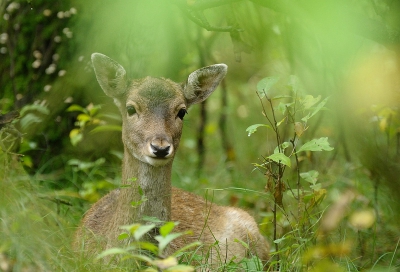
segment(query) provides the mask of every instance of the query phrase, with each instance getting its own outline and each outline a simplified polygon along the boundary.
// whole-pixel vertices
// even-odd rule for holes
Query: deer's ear
[[[124,68],[119,64],[115,61],[108,57],[102,54],[98,53],[92,53],[91,57],[96,77],[101,87],[107,96],[114,98],[118,98],[125,93],[127,86],[126,72]]]
[[[184,94],[187,100],[188,106],[204,101],[216,88],[225,76],[227,72],[227,65],[223,64],[216,64],[202,68],[195,71],[190,74],[184,87]]]

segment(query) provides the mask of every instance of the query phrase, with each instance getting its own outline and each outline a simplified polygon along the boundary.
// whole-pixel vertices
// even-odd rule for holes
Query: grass
[[[70,245],[72,235],[78,222],[82,209],[55,201],[54,193],[45,187],[39,187],[37,182],[25,173],[15,161],[8,167],[3,167],[1,175],[3,178],[0,184],[0,215],[1,220],[0,243],[1,260],[0,265],[4,271],[21,271],[25,270],[44,271],[103,271],[110,269],[121,271],[128,271],[127,264],[117,267],[113,264],[107,265],[87,259],[72,252]],[[306,228],[300,228],[288,209],[288,215],[278,218],[282,238],[276,242],[280,243],[281,271],[322,271],[329,267],[330,271],[395,271],[399,266],[400,259],[398,230],[395,217],[391,217],[390,203],[392,199],[383,197],[385,192],[381,192],[380,200],[382,201],[380,210],[381,218],[375,222],[373,228],[357,230],[349,224],[349,219],[352,213],[370,205],[369,198],[373,193],[372,189],[368,191],[363,187],[364,191],[360,190],[357,195],[348,206],[346,213],[335,228],[324,237],[317,236],[322,221],[330,209],[334,208],[341,194],[332,188],[320,210],[308,214],[310,222]],[[196,251],[185,253],[180,257],[183,262],[191,263],[194,259],[199,262],[198,271],[208,271],[206,265],[209,254],[202,253],[199,247]],[[215,271],[235,271],[235,265],[225,261],[221,252],[221,263]],[[228,195],[232,192],[247,195],[252,195],[249,190],[225,190],[224,194]],[[296,205],[288,199],[284,206],[291,209]],[[262,195],[254,201],[267,201],[266,195]],[[58,196],[62,199],[73,202],[73,197]],[[272,225],[268,223],[260,228],[267,229]],[[356,171],[352,174],[359,177],[363,175]],[[251,260],[242,265],[251,266]],[[253,267],[247,271],[258,271]],[[7,265],[14,268],[6,270]],[[272,256],[276,256],[277,252],[272,252]],[[353,181],[354,185],[361,181]],[[273,257],[271,264],[275,263]],[[219,191],[213,193],[218,195]]]
[[[342,161],[340,155],[327,166],[330,155],[318,154],[313,157],[302,157],[301,170],[306,171],[310,167],[320,172],[319,181],[327,193],[312,207],[309,199],[296,200],[288,190],[283,197],[283,208],[277,215],[277,240],[273,242],[272,210],[274,199],[270,192],[263,191],[268,178],[254,169],[250,162],[256,162],[261,153],[273,150],[266,142],[264,133],[252,135],[250,140],[245,132],[246,126],[263,121],[241,117],[232,112],[235,126],[231,140],[236,143],[236,159],[227,167],[216,128],[218,107],[211,103],[209,127],[206,134],[208,144],[204,171],[200,175],[196,170],[196,152],[193,146],[196,133],[196,123],[190,119],[186,122],[181,146],[174,164],[173,173],[173,184],[224,205],[236,205],[249,211],[260,224],[260,229],[272,246],[270,265],[276,268],[278,263],[282,271],[394,271],[400,267],[399,228],[400,217],[396,208],[396,200],[385,187],[379,185],[377,192],[370,174],[361,165]],[[21,271],[25,270],[42,271],[132,271],[132,262],[125,262],[118,266],[88,259],[71,250],[71,238],[82,215],[90,204],[77,194],[78,189],[85,193],[86,200],[97,198],[118,184],[119,165],[112,165],[99,161],[90,162],[91,167],[85,169],[65,163],[67,169],[58,176],[43,176],[40,172],[32,176],[27,175],[18,162],[13,160],[5,160],[5,155],[1,153],[0,182],[0,268],[5,271]],[[178,258],[184,263],[198,262],[197,271],[207,271],[207,259],[211,255],[199,248],[185,253]],[[354,226],[353,217],[362,212],[372,210],[375,217],[369,225],[362,220],[368,220],[368,214],[360,217],[361,227]],[[217,271],[235,271],[236,265],[224,260],[222,251]],[[354,193],[353,197],[340,207],[343,196],[348,190]],[[288,172],[284,181],[292,187],[295,175]],[[247,271],[257,271],[251,259],[240,265],[248,265]],[[59,181],[69,184],[62,190],[56,189]],[[322,225],[330,223],[333,227],[324,231]],[[238,101],[232,101],[232,109],[240,106]],[[190,117],[195,116],[197,108],[193,108]],[[278,253],[274,248],[275,243],[279,245]],[[313,209],[303,209],[307,205]],[[276,259],[279,253],[279,264]]]

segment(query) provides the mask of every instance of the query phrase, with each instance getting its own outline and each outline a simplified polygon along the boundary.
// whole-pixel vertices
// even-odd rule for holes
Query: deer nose
[[[150,143],[151,149],[154,155],[156,155],[157,158],[163,158],[169,155],[170,148],[170,144],[163,146],[158,145],[156,144]]]

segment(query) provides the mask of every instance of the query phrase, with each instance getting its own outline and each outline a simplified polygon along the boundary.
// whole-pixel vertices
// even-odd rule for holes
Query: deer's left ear
[[[184,87],[184,95],[187,100],[188,106],[201,102],[208,98],[225,76],[227,72],[227,65],[223,64],[216,64],[202,68],[195,71],[190,74]]]
[[[101,87],[107,96],[109,96],[115,99],[125,93],[127,86],[126,72],[124,68],[119,64],[115,61],[108,57],[102,54],[98,53],[93,53],[91,57],[96,77]]]

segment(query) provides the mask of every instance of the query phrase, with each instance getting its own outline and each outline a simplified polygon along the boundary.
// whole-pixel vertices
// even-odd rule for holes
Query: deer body
[[[197,70],[190,74],[185,84],[179,84],[167,79],[148,77],[140,80],[128,81],[123,67],[103,54],[94,53],[92,59],[97,79],[105,94],[113,98],[121,113],[123,122],[122,131],[122,138],[124,145],[124,155],[122,169],[122,182],[124,186],[109,193],[92,206],[84,217],[76,234],[75,247],[84,246],[85,250],[94,253],[117,245],[117,237],[121,232],[119,226],[140,222],[143,216],[155,217],[163,221],[180,221],[175,230],[179,232],[191,230],[194,234],[173,241],[170,245],[170,251],[173,252],[190,242],[199,240],[208,247],[218,240],[221,248],[221,253],[228,261],[235,256],[239,261],[249,253],[241,244],[233,241],[237,239],[249,243],[252,253],[264,261],[268,259],[268,244],[259,232],[257,224],[247,212],[236,208],[219,206],[206,202],[203,198],[176,188],[171,188],[171,172],[174,155],[179,145],[182,129],[182,121],[188,107],[193,104],[202,102],[213,92],[226,73],[227,67],[223,64],[213,65]],[[138,191],[142,190],[147,200],[141,202],[142,196]],[[131,202],[140,203],[136,208],[132,206]]]

